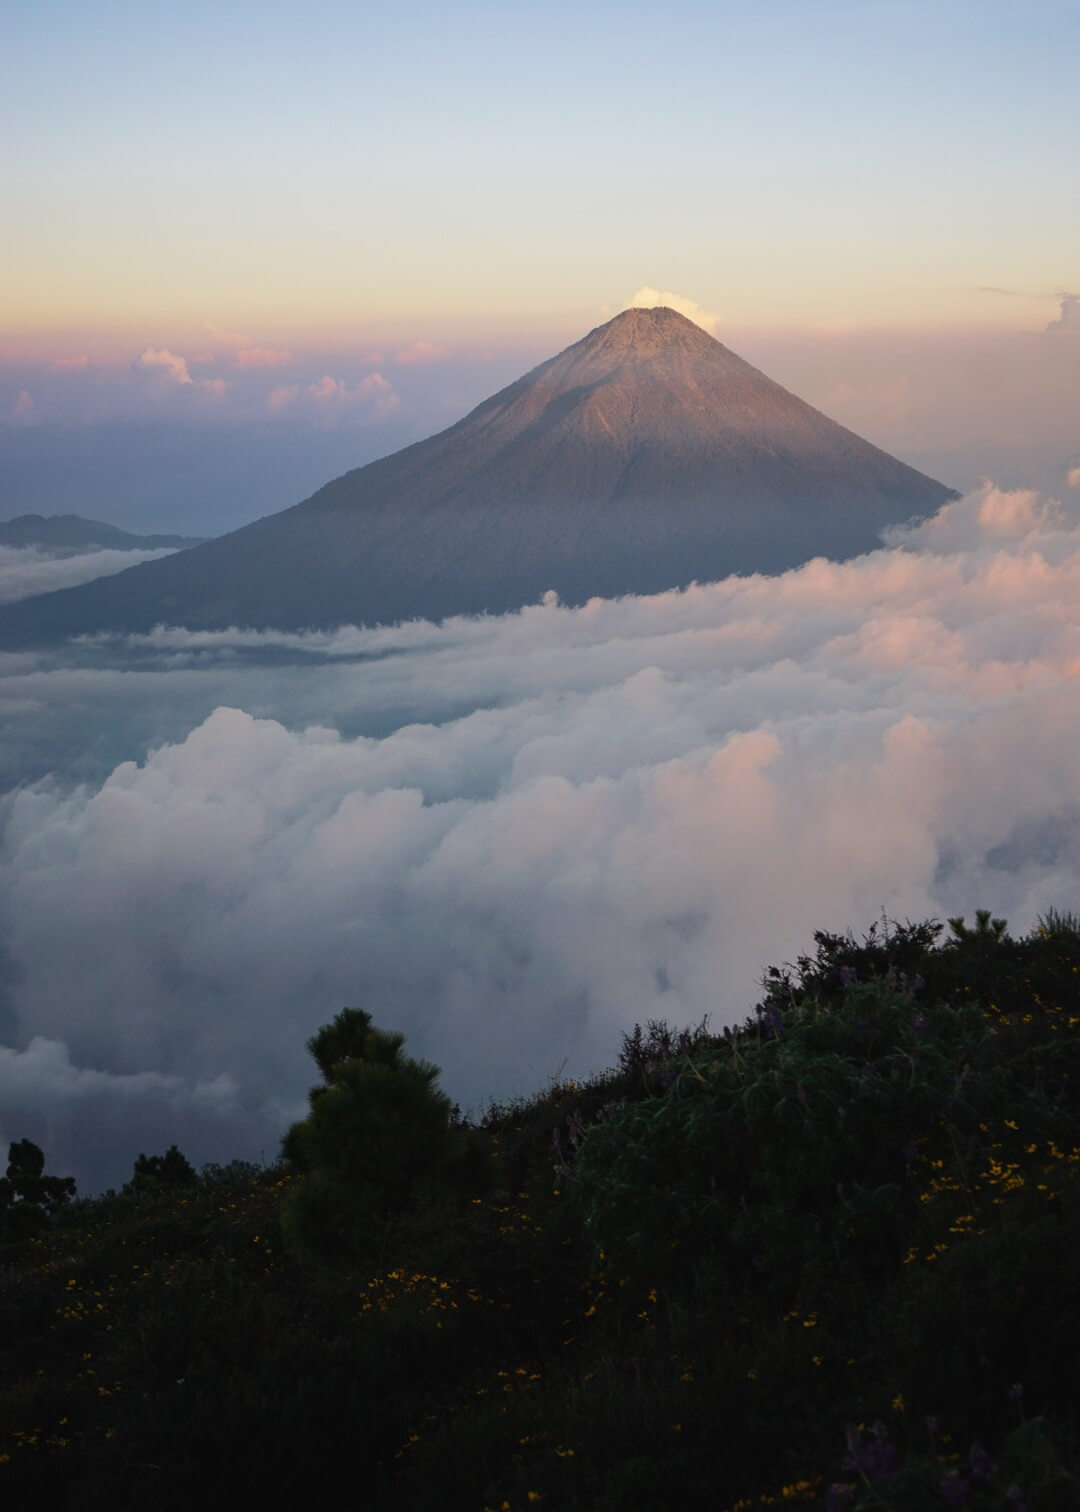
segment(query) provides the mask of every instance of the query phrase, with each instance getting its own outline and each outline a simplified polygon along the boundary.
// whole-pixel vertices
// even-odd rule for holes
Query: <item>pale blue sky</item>
[[[0,73],[0,131],[9,148],[2,186],[4,303],[0,339],[49,330],[157,329],[162,339],[203,320],[292,335],[317,328],[487,320],[535,327],[621,302],[643,282],[680,291],[739,324],[1036,322],[1053,290],[1080,282],[1077,174],[1079,6],[1067,3],[894,3],[562,4],[373,5],[54,3],[7,5]],[[985,283],[1014,289],[1023,307],[973,291]]]

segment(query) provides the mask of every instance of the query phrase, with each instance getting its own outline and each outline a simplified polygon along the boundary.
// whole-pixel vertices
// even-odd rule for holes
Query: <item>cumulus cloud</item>
[[[711,334],[720,320],[719,316],[705,309],[692,299],[667,290],[663,291],[647,286],[642,286],[631,297],[627,304],[627,308],[642,308],[665,307],[673,309],[696,323]]]
[[[165,373],[173,382],[183,385],[188,385],[192,383],[186,360],[164,348],[159,349],[148,347],[136,359],[135,368],[145,371]]]
[[[213,400],[222,400],[228,386],[225,379],[218,377],[192,379],[187,359],[164,348],[158,349],[148,347],[139,356],[133,365],[136,371],[152,375],[162,375],[170,383]]]
[[[406,366],[428,364],[443,361],[451,355],[449,349],[442,346],[422,341],[417,341],[407,348],[397,353],[395,359],[398,364]]]
[[[515,615],[313,635],[161,629],[152,635],[0,660],[0,706],[9,743],[48,729],[57,775],[19,787],[4,799],[0,915],[11,964],[3,1039],[25,1053],[34,1038],[64,1043],[72,1066],[125,1078],[151,1073],[192,1089],[226,1075],[235,1091],[216,1125],[220,1157],[270,1147],[311,1077],[303,1040],[346,1002],[365,1006],[444,1067],[448,1090],[467,1104],[534,1088],[565,1064],[570,1073],[610,1063],[634,1019],[739,1021],[752,1005],[761,968],[808,946],[813,929],[865,925],[882,908],[902,919],[994,908],[1023,929],[1047,906],[1075,907],[1080,873],[1079,530],[1036,497],[985,488],[898,545],[840,565],[821,559],[779,577],[735,578],[665,594],[564,608],[552,597]],[[141,1147],[146,1102],[131,1106],[127,1163]],[[131,757],[106,761],[102,777],[86,766],[93,745]],[[50,1116],[62,1131],[64,1093]]]
[[[167,549],[145,550],[127,550],[101,549],[69,555],[59,556],[35,547],[16,548],[0,546],[0,603],[8,603],[39,594],[73,586],[100,577],[114,574],[138,563],[171,554]]]
[[[392,384],[379,373],[374,373],[351,385],[347,380],[327,375],[308,385],[281,385],[274,388],[265,401],[267,409],[274,413],[295,409],[324,416],[341,415],[347,412],[361,419],[378,420],[388,417],[400,407],[400,398]]]
[[[1067,480],[1069,488],[1080,488],[1080,464],[1069,468],[1067,475]]]
[[[1067,515],[1059,501],[1032,490],[1003,490],[985,480],[979,489],[946,505],[930,519],[887,529],[884,533],[885,543],[915,550],[954,552],[994,546],[1010,542],[1021,543],[1033,536],[1044,536],[1067,529]]]
[[[1060,300],[1060,313],[1058,319],[1049,323],[1046,328],[1047,332],[1080,332],[1080,295],[1073,293],[1064,292],[1058,296]]]

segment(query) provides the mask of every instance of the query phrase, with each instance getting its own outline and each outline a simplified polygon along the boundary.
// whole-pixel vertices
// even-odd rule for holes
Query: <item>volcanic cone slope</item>
[[[303,503],[200,546],[110,578],[10,606],[0,614],[0,640],[10,644],[92,630],[144,631],[161,622],[211,629],[233,625],[295,629],[513,609],[554,589],[566,603],[630,592],[645,593],[738,572],[783,570],[820,553],[841,559],[875,547],[882,526],[937,509],[952,492],[866,442],[789,393],[678,313],[657,308],[627,310],[489,399],[447,431],[336,479]]]

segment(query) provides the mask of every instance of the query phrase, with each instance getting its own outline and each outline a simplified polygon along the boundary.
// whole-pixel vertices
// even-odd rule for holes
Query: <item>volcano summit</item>
[[[204,628],[239,626],[297,629],[515,609],[553,589],[568,603],[631,592],[646,593],[739,572],[784,570],[818,554],[845,558],[876,547],[882,526],[936,510],[952,491],[889,456],[796,398],[671,308],[629,309],[487,400],[452,428],[330,482],[305,502],[197,547],[92,583],[11,605],[0,611],[0,643],[11,645],[94,631],[146,631],[161,622]]]

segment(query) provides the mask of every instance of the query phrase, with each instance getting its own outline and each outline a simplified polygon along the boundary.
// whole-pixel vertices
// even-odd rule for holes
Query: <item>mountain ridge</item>
[[[71,513],[45,516],[33,513],[26,513],[0,522],[0,546],[19,548],[38,547],[51,552],[71,553],[95,549],[131,550],[180,549],[204,543],[207,537],[188,537],[171,533],[140,534],[127,531],[104,522]]]
[[[792,395],[674,310],[627,310],[490,397],[445,431],[330,481],[305,501],[171,558],[129,569],[103,584],[87,584],[0,612],[0,641],[11,644],[91,631],[145,631],[162,622],[212,629],[236,625],[297,629],[512,610],[553,588],[565,602],[661,590],[739,572],[783,570],[816,555],[851,556],[878,545],[880,528],[937,508],[955,493],[889,456]]]

